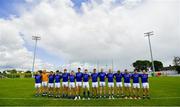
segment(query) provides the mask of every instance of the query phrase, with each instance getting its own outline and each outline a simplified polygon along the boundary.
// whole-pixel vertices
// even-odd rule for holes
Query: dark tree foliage
[[[133,63],[133,67],[138,70],[143,70],[143,69],[147,70],[148,66],[149,68],[151,64],[150,61],[146,60],[137,60],[137,61]]]
[[[154,61],[154,63],[155,71],[159,71],[163,69],[163,63],[160,61]]]
[[[137,60],[137,61],[133,63],[133,67],[138,70],[143,70],[143,69],[147,70],[147,68],[152,67],[152,63],[148,60]],[[163,63],[160,61],[154,61],[155,71],[159,71],[162,70],[163,66]]]

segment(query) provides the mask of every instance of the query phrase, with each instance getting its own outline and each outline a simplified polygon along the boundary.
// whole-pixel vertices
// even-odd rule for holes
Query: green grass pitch
[[[100,99],[94,100],[96,99],[88,100],[78,100],[76,101],[72,100],[68,100],[43,97],[34,97],[34,80],[32,79],[0,79],[0,106],[13,106],[11,105],[20,106],[121,106],[119,105],[126,106],[169,106],[171,105],[176,106],[180,106],[180,77],[153,77],[151,78],[150,79],[150,93],[151,99],[149,100],[145,99],[147,100],[140,99],[142,100],[122,99],[116,99],[112,100],[106,99]]]

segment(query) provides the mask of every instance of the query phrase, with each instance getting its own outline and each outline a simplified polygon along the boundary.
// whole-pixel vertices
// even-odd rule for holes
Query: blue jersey
[[[139,79],[140,75],[137,73],[133,73],[135,74],[132,74],[133,83],[139,83]]]
[[[83,82],[88,82],[90,75],[86,73],[84,73],[83,76]]]
[[[83,73],[79,72],[77,72],[76,75],[76,81],[78,82],[82,82]]]
[[[62,76],[62,81],[64,82],[68,82],[68,79],[69,73],[63,73]]]
[[[140,75],[141,79],[142,84],[143,83],[147,83],[148,81],[148,74],[142,74]]]
[[[60,83],[61,75],[60,74],[56,74],[55,77],[55,81],[56,83]]]
[[[124,83],[130,83],[131,75],[132,74],[128,74],[124,73],[123,75],[124,79]]]
[[[41,75],[36,75],[34,76],[35,80],[35,83],[41,83],[42,82],[41,77]]]
[[[92,80],[92,82],[97,82],[98,74],[99,73],[93,73],[91,74]]]
[[[75,75],[69,75],[69,78],[70,82],[75,82]]]
[[[99,75],[100,81],[103,82],[105,81],[106,73],[104,72],[100,72]]]
[[[120,73],[116,73],[115,75],[116,79],[116,82],[121,82],[122,78],[123,75]]]
[[[49,78],[49,83],[54,83],[54,76],[55,75],[51,74],[47,77]]]
[[[113,82],[114,80],[114,74],[113,73],[109,73],[107,74],[108,82]]]

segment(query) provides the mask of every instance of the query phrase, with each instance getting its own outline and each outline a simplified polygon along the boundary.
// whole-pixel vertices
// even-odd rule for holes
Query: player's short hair
[[[59,73],[59,70],[56,70],[56,73]]]
[[[67,71],[66,67],[64,70],[65,71]]]
[[[144,68],[143,71],[147,72],[146,68],[145,70]]]
[[[38,71],[41,75],[42,71],[42,70],[38,70]]]
[[[81,70],[80,66],[79,68],[78,66],[78,70]]]
[[[33,74],[37,75],[39,72],[37,71]]]
[[[134,72],[139,70],[135,69],[134,68]]]
[[[112,71],[112,69],[107,70],[110,71]]]

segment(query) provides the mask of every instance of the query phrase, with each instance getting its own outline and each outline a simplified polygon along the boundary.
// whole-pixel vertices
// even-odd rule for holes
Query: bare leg
[[[103,86],[104,96],[106,96],[106,88],[107,87]]]
[[[103,87],[101,85],[100,87],[100,96],[102,96],[102,91]]]
[[[109,100],[111,97],[111,91],[110,87],[108,87],[109,95]]]
[[[121,96],[123,96],[123,92],[124,94],[123,89],[122,87],[121,87],[120,86]]]

